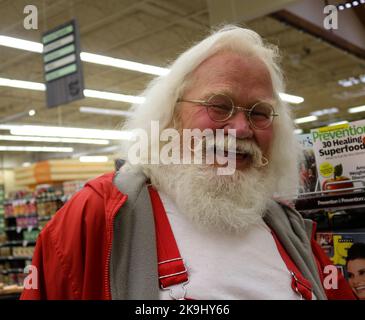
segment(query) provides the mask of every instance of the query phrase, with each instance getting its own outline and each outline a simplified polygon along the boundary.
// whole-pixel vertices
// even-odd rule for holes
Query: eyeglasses
[[[248,119],[253,128],[260,129],[265,129],[270,126],[275,116],[279,116],[275,112],[273,106],[269,103],[260,101],[256,103],[250,108],[246,108],[238,106],[235,106],[233,100],[228,96],[224,94],[215,94],[206,100],[191,100],[179,99],[178,102],[182,102],[195,103],[206,107],[209,117],[214,121],[218,122],[222,122],[226,121],[232,117],[236,112],[241,111],[245,112]]]

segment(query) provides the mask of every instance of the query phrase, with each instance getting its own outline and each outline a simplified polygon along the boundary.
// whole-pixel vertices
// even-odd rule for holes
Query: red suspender
[[[288,269],[292,277],[291,286],[293,290],[303,298],[307,300],[312,300],[312,287],[310,282],[306,279],[303,276],[299,270],[293,262],[287,253],[278,239],[275,233],[272,230],[271,232],[275,241],[280,254]]]
[[[148,187],[151,199],[154,215],[157,245],[158,266],[159,280],[159,284],[162,289],[177,284],[188,282],[188,274],[174,237],[168,218],[161,200],[157,191],[151,186]]]

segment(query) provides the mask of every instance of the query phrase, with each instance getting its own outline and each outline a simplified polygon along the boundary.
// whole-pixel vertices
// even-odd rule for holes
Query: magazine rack
[[[299,194],[293,199],[297,210],[302,213],[308,213],[323,210],[339,210],[359,208],[364,208],[364,214],[365,212],[365,180],[346,180],[347,185],[349,183],[353,185],[353,187],[347,188],[336,188],[336,185],[339,186],[345,182],[341,181],[328,183],[328,187],[333,187],[333,190],[318,191]]]
[[[292,198],[293,204],[297,210],[306,218],[308,218],[316,222],[318,231],[323,230],[331,231],[338,230],[351,230],[360,228],[365,229],[365,180],[346,180],[347,186],[349,182],[354,187],[305,193],[299,194]],[[333,185],[340,184],[335,182],[334,181]]]

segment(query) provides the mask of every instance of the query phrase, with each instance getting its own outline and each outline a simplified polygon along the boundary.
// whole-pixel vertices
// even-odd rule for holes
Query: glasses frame
[[[273,107],[270,103],[263,101],[259,101],[254,104],[253,104],[251,108],[246,108],[242,106],[235,106],[233,101],[231,97],[225,94],[213,94],[206,100],[194,100],[180,99],[176,102],[182,102],[193,103],[201,105],[206,107],[208,115],[212,121],[219,122],[224,122],[231,118],[233,115],[240,111],[244,112],[246,115],[248,120],[252,127],[256,129],[263,130],[269,127],[272,123],[274,119],[274,117],[279,116],[279,114],[275,112],[274,108]],[[223,96],[229,99],[231,103],[231,111],[227,117],[221,120],[212,119],[212,117],[210,116],[208,108],[215,106],[212,104],[208,102],[215,96]],[[267,126],[263,127],[257,127],[253,122],[251,118],[251,114],[253,110],[258,104],[263,103],[263,102],[267,103],[270,107],[272,111],[271,116],[272,117],[270,122]]]

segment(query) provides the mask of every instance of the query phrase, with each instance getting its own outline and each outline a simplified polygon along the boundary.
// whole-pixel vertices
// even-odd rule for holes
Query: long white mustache
[[[194,146],[192,149],[193,152],[201,152],[201,153],[205,159],[212,158],[216,155],[219,155],[221,158],[236,157],[236,155],[243,155],[250,158],[252,163],[253,167],[258,168],[266,166],[269,162],[267,158],[263,155],[261,150],[256,143],[251,140],[245,139],[238,139],[230,135],[225,135],[224,137],[216,136],[214,139],[210,137],[202,137],[202,139],[198,141],[194,141]]]

